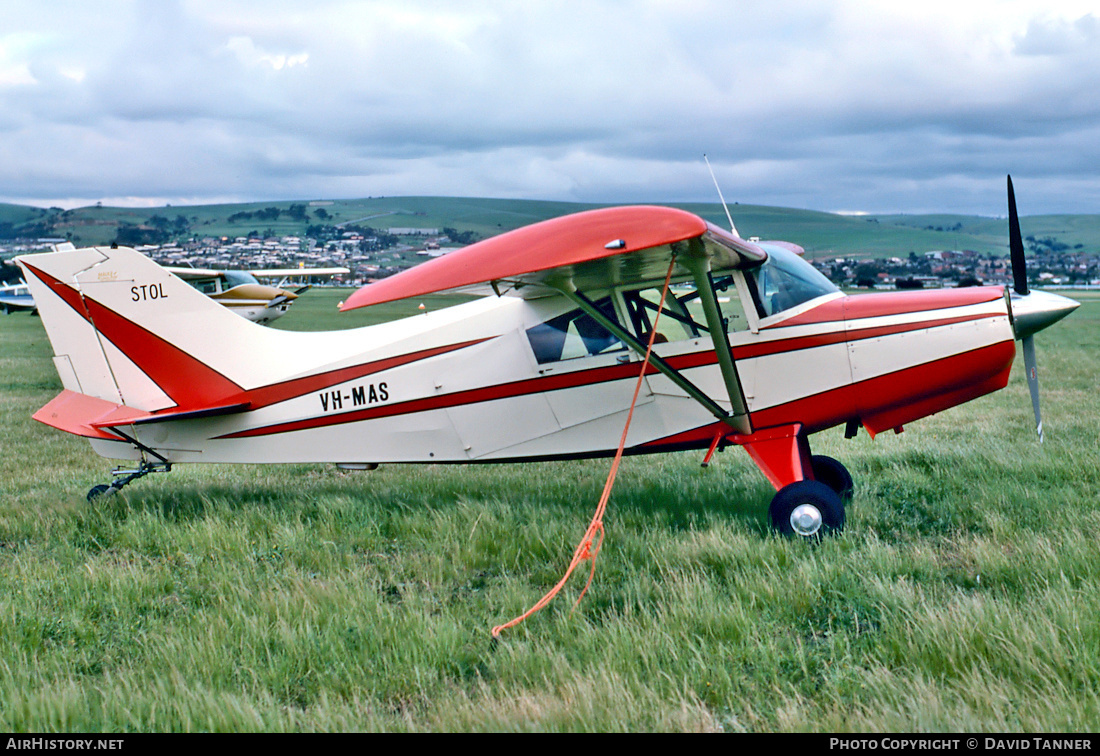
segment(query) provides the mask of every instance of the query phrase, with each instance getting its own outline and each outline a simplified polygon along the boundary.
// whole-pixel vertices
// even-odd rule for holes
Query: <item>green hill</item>
[[[450,228],[483,238],[545,219],[592,208],[600,205],[549,201],[443,197],[382,197],[362,199],[321,201],[289,201],[145,208],[85,207],[66,211],[0,204],[0,238],[65,237],[79,245],[212,237],[307,235],[311,227],[352,225],[384,230],[391,228]],[[1007,225],[1005,219],[952,215],[901,215],[853,216],[798,209],[734,204],[730,209],[739,232],[744,236],[793,241],[805,247],[811,258],[823,256],[890,257],[943,249],[968,249],[982,253],[1004,254],[1007,250]],[[1024,217],[1022,223],[1025,236],[1055,240],[1071,249],[1080,244],[1087,251],[1100,250],[1100,215],[1050,215]],[[717,203],[663,203],[687,209],[724,228],[728,225],[723,208]]]

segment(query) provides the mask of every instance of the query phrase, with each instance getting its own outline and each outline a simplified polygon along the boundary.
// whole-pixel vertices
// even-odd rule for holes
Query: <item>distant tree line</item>
[[[255,211],[241,211],[228,216],[228,222],[235,224],[256,220],[268,222],[278,221],[284,215],[294,222],[308,222],[308,209],[306,204],[294,203],[285,210],[275,206],[271,206]]]
[[[114,243],[123,246],[132,247],[144,245],[163,244],[170,240],[172,234],[166,229],[154,227],[139,226],[127,223],[123,223],[118,226]]]
[[[1037,238],[1033,236],[1028,236],[1025,240],[1032,251],[1036,253],[1051,252],[1055,253],[1067,251],[1071,249],[1070,245],[1059,241],[1054,237]],[[1084,245],[1079,243],[1073,246],[1072,249],[1081,250]]]
[[[172,232],[182,234],[187,232],[190,228],[190,220],[185,216],[180,213],[174,220],[170,220],[164,216],[154,215],[148,219],[147,224],[163,231]]]
[[[450,227],[445,227],[441,230],[452,242],[465,245],[472,244],[480,240],[481,236],[475,232],[471,231],[459,231]]]

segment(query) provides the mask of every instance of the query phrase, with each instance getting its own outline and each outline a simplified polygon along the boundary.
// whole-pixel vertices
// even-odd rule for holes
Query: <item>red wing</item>
[[[731,269],[761,262],[768,256],[759,246],[729,234],[692,213],[672,208],[651,206],[630,206],[594,210],[544,221],[493,237],[359,289],[339,308],[344,311],[370,305],[486,283],[506,283],[517,286],[536,286],[550,280],[571,280],[576,289],[589,290],[663,278],[675,245],[698,239],[691,252],[711,257],[712,270]]]

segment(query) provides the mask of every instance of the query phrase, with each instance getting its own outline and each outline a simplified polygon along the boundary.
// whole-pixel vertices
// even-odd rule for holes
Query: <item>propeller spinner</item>
[[[1013,274],[1013,289],[1010,294],[1013,322],[1016,338],[1021,340],[1028,385],[1033,407],[1037,433],[1041,444],[1044,439],[1039,398],[1037,367],[1033,337],[1035,333],[1051,325],[1066,316],[1078,307],[1079,303],[1066,297],[1047,292],[1029,292],[1025,255],[1011,176],[1007,176],[1010,260]]]

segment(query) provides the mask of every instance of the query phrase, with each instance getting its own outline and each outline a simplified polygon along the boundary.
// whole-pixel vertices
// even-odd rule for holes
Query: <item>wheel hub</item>
[[[805,537],[813,536],[821,529],[823,522],[822,512],[813,504],[801,504],[792,511],[790,518],[790,523],[795,534]]]

